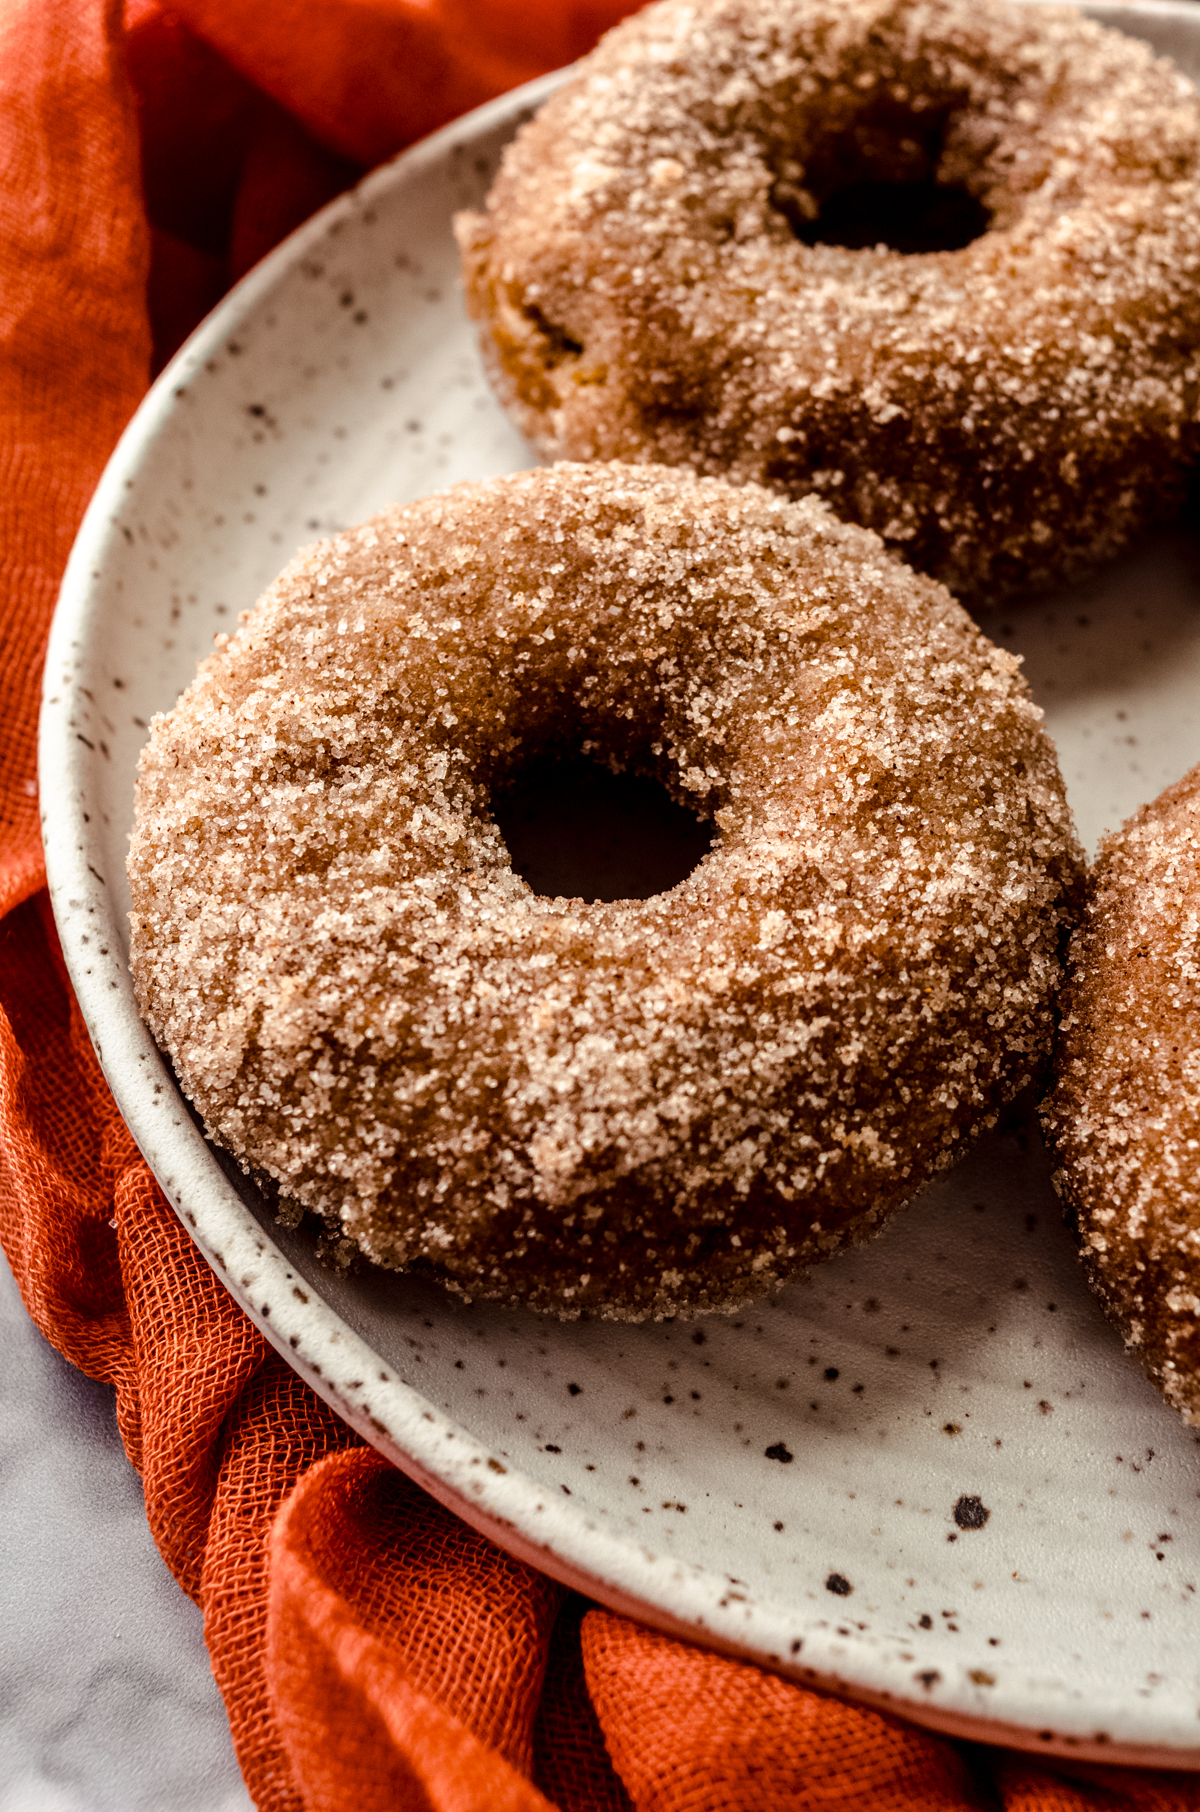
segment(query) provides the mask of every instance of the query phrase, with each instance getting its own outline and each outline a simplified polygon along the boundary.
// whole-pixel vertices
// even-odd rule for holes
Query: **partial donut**
[[[963,597],[984,600],[1077,576],[1176,506],[1197,447],[1200,365],[1200,102],[1172,64],[1066,7],[954,0],[664,0],[616,27],[509,147],[484,212],[458,218],[468,297],[499,394],[530,441],[546,458],[656,460],[821,497]]]
[[[824,508],[667,469],[565,465],[458,489],[386,512],[298,557],[168,715],[155,719],[141,769],[131,853],[132,963],[142,1010],[214,1137],[293,1201],[329,1217],[377,1264],[430,1270],[466,1294],[632,1318],[733,1305],[874,1227],[965,1145],[1045,1063],[1077,852],[1054,752],[1011,656],[990,644],[941,588],[896,564],[875,539]],[[512,868],[494,805],[537,757],[583,755],[648,775],[711,822],[716,843],[681,884],[652,898],[602,902],[537,896]]]
[[[1200,773],[1199,766],[1103,842],[1092,879],[1086,913],[1072,941],[1063,1017],[1055,1054],[1054,1087],[1042,1109],[1058,1190],[1074,1220],[1090,1279],[1122,1335],[1170,1404],[1192,1425],[1200,1422]]]

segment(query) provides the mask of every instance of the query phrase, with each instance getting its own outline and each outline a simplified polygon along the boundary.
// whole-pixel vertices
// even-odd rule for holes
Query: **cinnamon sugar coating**
[[[377,1264],[427,1269],[467,1295],[522,1301],[547,1312],[638,1317],[732,1306],[864,1233],[948,1162],[1044,1064],[1078,854],[1055,756],[1012,657],[990,644],[943,589],[894,562],[874,535],[838,521],[824,506],[661,468],[561,464],[399,506],[298,556],[169,713],[155,718],[142,762],[130,858],[133,969],[142,1010],[213,1136],[291,1199],[330,1218]],[[682,883],[650,900],[540,898],[513,870],[490,801],[532,754],[580,751],[646,773],[715,825],[717,842]]]
[[[903,557],[964,597],[985,598],[1076,577],[1176,505],[1197,440],[1200,382],[1200,100],[1174,65],[1068,8],[960,0],[663,0],[616,27],[509,147],[484,212],[458,217],[468,297],[497,390],[527,437],[546,457],[667,462],[827,499],[841,515],[874,528]],[[825,204],[857,182],[937,181],[989,223],[961,249],[921,252],[802,243]]]
[[[1043,1122],[1056,1164],[1055,1185],[1075,1220],[1089,1277],[1126,1341],[1171,1405],[1191,1424],[1200,1423],[1200,770],[1199,765],[1103,843],[1092,878],[1085,916],[1072,939],[1063,1018],[1056,1049],[1053,1089],[1042,1109]]]

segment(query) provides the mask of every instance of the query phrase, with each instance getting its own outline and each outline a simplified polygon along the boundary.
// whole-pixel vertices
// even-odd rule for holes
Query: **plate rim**
[[[49,892],[66,966],[106,1080],[130,1131],[178,1217],[208,1263],[271,1346],[343,1420],[437,1501],[506,1551],[615,1612],[663,1632],[949,1736],[1065,1759],[1200,1772],[1200,1747],[1112,1740],[1095,1735],[1096,1717],[1056,1718],[1062,1729],[1047,1729],[912,1697],[910,1679],[883,1656],[865,1656],[852,1677],[819,1652],[827,1637],[797,1617],[772,1647],[737,1631],[745,1606],[718,1603],[725,1580],[589,1522],[586,1505],[562,1503],[387,1369],[370,1345],[300,1277],[238,1196],[183,1106],[177,1083],[137,1015],[129,973],[118,952],[124,935],[100,872],[99,826],[90,829],[83,806],[96,755],[74,724],[78,695],[70,679],[94,631],[100,580],[128,488],[189,385],[293,267],[374,202],[549,96],[570,74],[558,69],[496,98],[400,153],[304,223],[233,287],[153,383],[116,444],[84,517],[65,569],[47,647],[38,743],[39,796]],[[1192,0],[1091,0],[1085,11],[1100,18],[1137,15],[1180,20],[1200,37],[1200,10]],[[105,962],[79,940],[87,923],[110,934]],[[138,1067],[170,1082],[161,1096],[130,1087]],[[115,990],[125,1015],[106,1051]],[[782,1652],[798,1634],[804,1660]],[[199,1224],[191,1203],[204,1204]]]

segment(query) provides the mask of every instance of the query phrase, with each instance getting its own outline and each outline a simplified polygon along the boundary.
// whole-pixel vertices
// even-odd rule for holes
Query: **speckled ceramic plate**
[[[736,1320],[640,1326],[564,1325],[457,1301],[400,1277],[326,1274],[305,1235],[283,1232],[233,1167],[204,1142],[136,1012],[126,965],[125,855],[136,760],[151,713],[172,703],[217,631],[231,626],[297,546],[393,500],[530,463],[488,392],[461,305],[448,217],[485,192],[501,146],[551,82],[497,102],[406,154],[302,230],[234,291],[161,379],[127,432],[98,490],[68,569],[47,662],[41,797],[54,906],[73,979],[113,1092],[170,1199],[240,1303],[296,1369],[377,1447],[470,1522],[561,1579],[652,1623],[955,1733],[1080,1755],[1200,1768],[1200,1446],[1126,1359],[1084,1288],[1031,1125],[1018,1117],[867,1246]],[[1157,538],[1084,590],[1013,613],[992,629],[1022,653],[1059,745],[1082,832],[1090,841],[1200,757],[1200,545],[1184,529]],[[1181,3],[1104,11],[1200,71],[1200,15]]]

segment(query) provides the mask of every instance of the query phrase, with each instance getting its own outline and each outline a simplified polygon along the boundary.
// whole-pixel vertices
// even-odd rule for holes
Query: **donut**
[[[458,217],[467,297],[496,389],[528,439],[544,457],[668,463],[824,499],[961,597],[979,602],[1077,577],[1178,505],[1198,442],[1200,388],[1200,101],[1175,66],[1069,8],[960,0],[661,0],[615,28],[509,146],[484,211]]]
[[[1123,1337],[1166,1399],[1190,1424],[1200,1425],[1200,977],[1196,938],[1200,920],[1200,765],[1102,843],[1081,922],[1072,939],[1052,1088],[1041,1112],[1054,1167],[1053,1181],[1075,1226],[1090,1281]]]
[[[733,1306],[872,1228],[963,1147],[1048,1060],[1060,952],[1079,860],[1055,755],[1011,656],[989,643],[942,588],[893,561],[873,534],[839,522],[824,506],[664,468],[564,463],[398,506],[298,556],[168,714],[154,720],[141,766],[129,864],[133,970],[140,1007],[211,1134],[288,1203],[319,1213],[375,1264],[431,1273],[467,1296],[635,1319]],[[645,900],[542,897],[514,869],[497,823],[498,803],[538,763],[580,758],[651,780],[708,824],[713,841],[685,879]]]

